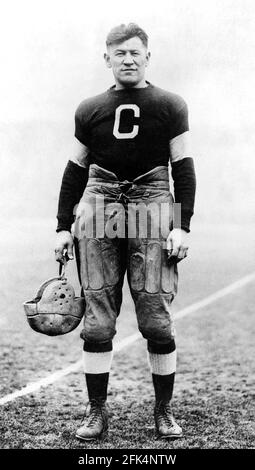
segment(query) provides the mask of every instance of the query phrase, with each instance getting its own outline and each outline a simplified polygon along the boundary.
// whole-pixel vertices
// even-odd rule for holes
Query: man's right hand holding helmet
[[[65,230],[61,230],[61,231],[57,233],[55,248],[55,257],[56,261],[61,263],[64,264],[65,254],[67,255],[67,259],[73,259],[73,247],[74,241],[73,243],[73,238],[70,232]]]

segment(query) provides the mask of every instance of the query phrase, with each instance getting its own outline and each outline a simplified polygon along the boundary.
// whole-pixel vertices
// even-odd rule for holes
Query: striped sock
[[[113,351],[103,352],[93,352],[83,351],[83,363],[84,371],[85,373],[94,374],[99,374],[108,372],[109,373],[111,365],[113,355]]]
[[[162,401],[168,403],[172,399],[174,383],[176,368],[176,350],[175,341],[173,340],[167,344],[158,344],[148,340],[148,358],[152,374],[152,378],[155,392],[156,402]]]
[[[102,344],[97,344],[89,343],[85,342],[83,350],[83,363],[87,387],[88,392],[89,400],[95,399],[106,400],[107,396],[107,392],[109,377],[109,373],[111,365],[113,354],[112,347],[112,343],[110,342]]]

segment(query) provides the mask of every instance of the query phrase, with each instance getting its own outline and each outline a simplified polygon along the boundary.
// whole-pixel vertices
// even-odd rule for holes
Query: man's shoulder
[[[97,107],[105,103],[106,99],[108,95],[108,90],[104,92],[87,98],[81,101],[77,108],[75,112],[76,116],[80,116],[84,114],[90,113],[92,111]]]
[[[168,106],[169,106],[177,112],[179,111],[185,107],[187,107],[186,101],[183,98],[183,97],[178,94],[169,91],[159,87],[155,86],[153,86],[153,91],[156,97],[159,99]]]

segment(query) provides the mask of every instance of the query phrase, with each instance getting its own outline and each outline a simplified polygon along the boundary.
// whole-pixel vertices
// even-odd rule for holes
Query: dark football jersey
[[[159,88],[149,83],[146,88],[134,88],[117,90],[113,87],[101,94],[83,101],[79,106],[75,115],[75,135],[78,140],[89,148],[89,161],[115,173],[122,180],[130,180],[160,165],[168,165],[170,155],[169,144],[170,140],[188,130],[188,114],[186,102],[179,96]]]

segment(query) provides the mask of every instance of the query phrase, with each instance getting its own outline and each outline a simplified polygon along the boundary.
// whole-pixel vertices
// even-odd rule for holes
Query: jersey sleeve
[[[75,163],[79,166],[84,168],[88,168],[90,164],[89,154],[89,150],[86,146],[76,139],[74,139],[73,147],[72,152],[69,159]]]
[[[173,121],[171,132],[171,139],[175,138],[175,137],[188,131],[189,131],[188,113],[188,109],[187,105],[183,100],[183,103],[181,107],[178,111],[175,112],[175,115]]]
[[[60,191],[58,204],[58,208],[57,219],[58,219],[57,232],[64,230],[67,231],[71,231],[71,226],[74,221],[75,207],[79,202],[85,189],[88,179],[88,168],[84,168],[69,160],[66,166],[63,176]]]
[[[182,99],[182,105],[177,112],[176,110],[173,126],[173,130],[170,141],[170,159],[172,170],[172,176],[174,184],[174,194],[176,203],[181,203],[181,228],[187,232],[190,232],[190,221],[194,211],[194,207],[196,186],[196,177],[193,159],[189,154],[188,142],[187,137],[189,136],[188,109],[187,105]]]
[[[77,109],[75,113],[75,136],[81,143],[87,147],[89,147],[90,136],[89,125],[89,113],[86,107],[82,102]]]

